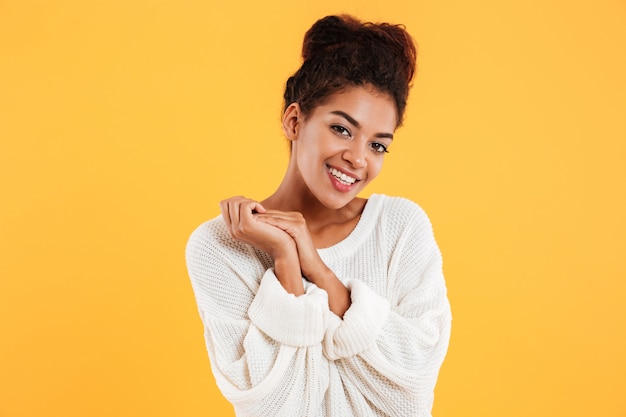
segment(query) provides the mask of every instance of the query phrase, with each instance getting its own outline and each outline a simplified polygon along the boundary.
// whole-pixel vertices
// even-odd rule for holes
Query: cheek
[[[383,166],[384,158],[385,157],[379,157],[375,155],[371,158],[369,164],[368,162],[370,180],[376,177],[381,171]]]
[[[300,147],[298,148],[297,161],[298,165],[302,171],[310,172],[312,170],[317,170],[317,166],[322,158],[318,148],[314,146],[303,146],[302,147],[303,143],[299,143]]]

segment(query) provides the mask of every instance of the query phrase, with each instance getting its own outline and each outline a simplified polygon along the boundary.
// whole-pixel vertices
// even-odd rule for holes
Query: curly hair
[[[305,116],[331,95],[349,86],[372,86],[376,89],[393,97],[398,115],[397,125],[401,126],[412,80],[415,74],[417,52],[415,44],[403,25],[397,25],[386,23],[364,23],[349,15],[324,17],[316,22],[305,34],[302,50],[303,63],[296,73],[287,80],[284,95],[284,112],[291,103],[298,103]]]

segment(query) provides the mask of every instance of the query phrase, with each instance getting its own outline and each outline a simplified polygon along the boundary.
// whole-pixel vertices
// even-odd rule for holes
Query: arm
[[[314,245],[304,218],[300,212],[287,212],[275,210],[261,212],[255,216],[261,222],[275,227],[290,236],[295,244],[298,267],[302,274],[306,279],[327,292],[330,311],[339,317],[343,317],[351,304],[350,291],[338,278],[332,270],[323,262]]]
[[[352,304],[341,321],[338,317],[331,317],[324,343],[325,355],[336,363],[347,390],[352,396],[365,398],[376,407],[391,415],[407,415],[407,406],[411,415],[430,416],[433,399],[433,392],[439,369],[447,350],[450,332],[450,311],[441,265],[441,257],[433,236],[429,221],[421,209],[410,213],[414,219],[408,224],[404,225],[386,266],[382,271],[371,271],[381,275],[370,277],[371,282],[383,280],[390,283],[386,297],[380,295],[361,280],[348,280],[347,284],[351,292]]]
[[[297,297],[287,292],[272,269],[259,260],[251,246],[232,240],[223,222],[214,220],[196,230],[189,239],[186,254],[187,264],[199,310],[205,329],[205,339],[216,381],[225,397],[235,406],[238,415],[279,416],[316,415],[328,384],[328,362],[323,355],[321,344],[328,315],[326,294],[313,286],[307,287],[302,295]]]

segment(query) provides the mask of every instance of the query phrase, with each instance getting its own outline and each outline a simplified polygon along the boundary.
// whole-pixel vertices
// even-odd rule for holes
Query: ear
[[[291,141],[296,141],[298,137],[301,124],[303,120],[303,114],[301,109],[298,103],[294,102],[289,105],[285,111],[283,115],[282,124],[283,131],[287,139]]]

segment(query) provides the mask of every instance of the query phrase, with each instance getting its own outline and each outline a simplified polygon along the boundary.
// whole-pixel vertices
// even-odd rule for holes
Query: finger
[[[295,225],[299,223],[296,219],[279,215],[256,214],[256,220],[266,223],[287,224],[291,224]]]
[[[220,202],[220,209],[229,233],[231,237],[238,240],[247,241],[251,233],[255,234],[256,226],[256,221],[255,216],[259,213],[263,214],[266,210],[261,203],[241,196],[235,196]]]
[[[232,231],[236,233],[240,226],[241,210],[241,204],[242,198],[233,198],[228,201],[228,209],[230,214]]]
[[[257,220],[269,225],[276,227],[288,233],[291,237],[295,239],[307,234],[308,234],[308,230],[305,225],[305,224],[299,221],[289,218],[261,215],[257,215]]]
[[[240,202],[247,200],[241,196],[236,196],[224,200],[220,202],[220,209],[228,230],[232,237],[235,230],[239,223],[239,206]]]
[[[258,202],[249,199],[245,199],[239,203],[239,215],[240,219],[244,219],[251,220],[253,215],[261,214],[262,215],[265,213],[266,209]]]
[[[308,233],[308,229],[304,217],[299,213],[272,213],[270,214],[266,213],[257,215],[257,220],[279,227],[285,230],[288,229],[292,230],[296,233]]]
[[[232,229],[231,228],[232,223],[231,221],[229,209],[228,202],[227,200],[224,200],[220,202],[220,209],[223,219],[226,224],[228,230]]]
[[[262,205],[261,203],[257,202],[255,202],[256,204],[253,209],[254,212],[259,213],[266,213],[267,211]]]
[[[282,219],[289,221],[292,221],[300,223],[306,223],[304,218],[301,213],[297,212],[289,212],[274,210],[267,210],[263,213],[263,217]]]
[[[268,214],[281,214],[290,216],[301,215],[301,213],[296,211],[286,211],[273,209],[269,209],[265,211]]]
[[[259,203],[253,200],[243,198],[232,200],[230,209],[233,213],[231,215],[233,232],[236,238],[244,240],[250,237],[250,234],[256,234],[258,228],[255,216],[258,216],[257,211],[265,211],[265,208]]]

